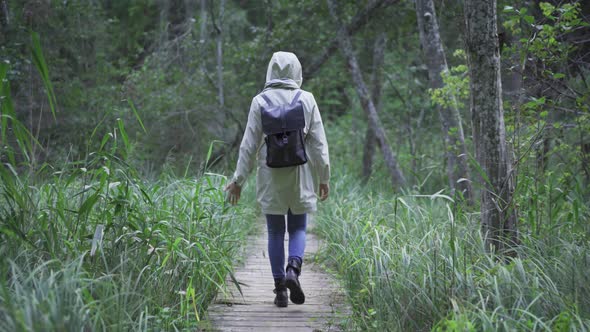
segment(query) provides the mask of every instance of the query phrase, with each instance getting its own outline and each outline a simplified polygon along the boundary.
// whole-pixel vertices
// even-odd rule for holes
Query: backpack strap
[[[298,101],[302,92],[303,91],[299,90],[298,91],[290,104],[292,106],[294,106]],[[269,97],[264,94],[261,94],[261,96],[265,101],[268,105],[268,106],[273,107],[274,105],[270,99]]]
[[[273,107],[274,105],[270,99],[264,94],[261,94],[261,97],[265,100],[268,105],[268,106]]]
[[[302,90],[298,90],[298,91],[293,99],[291,103],[291,106],[295,106],[298,101],[300,96],[302,92]]]

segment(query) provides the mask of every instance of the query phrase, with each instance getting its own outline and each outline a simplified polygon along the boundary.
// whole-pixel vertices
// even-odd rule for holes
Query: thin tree
[[[195,12],[196,0],[184,0],[185,20],[188,26],[190,27],[193,25],[193,21]],[[188,31],[191,28],[187,28]]]
[[[503,110],[499,46],[496,17],[496,0],[483,1],[479,0],[465,0],[464,10],[466,27],[465,35],[470,77],[470,105],[473,127],[473,132],[476,154],[476,159],[480,166],[482,175],[481,212],[482,230],[486,240],[486,247],[494,252],[508,254],[514,254],[512,247],[518,243],[517,226],[517,212],[513,203],[514,186],[512,169],[507,146]]]
[[[458,189],[469,203],[472,201],[472,188],[470,180],[464,134],[460,112],[453,101],[450,106],[437,106],[444,138],[447,167],[448,180],[452,194]],[[441,74],[448,72],[448,68],[441,38],[434,5],[433,0],[416,0],[416,12],[422,50],[429,74],[430,88],[435,89],[442,88],[444,84]],[[450,97],[454,102],[454,96]]]
[[[159,16],[159,29],[158,48],[163,50],[167,40],[168,40],[169,22],[168,23],[169,18],[170,4],[169,0],[158,0],[157,3],[159,10],[160,15]]]
[[[207,18],[207,0],[200,0],[200,35],[199,44],[204,45],[206,40],[207,34],[206,26]]]
[[[220,107],[223,114],[224,103],[225,105],[224,96],[224,91],[223,68],[223,25],[225,6],[225,0],[221,0],[220,3],[218,24],[216,25],[217,35],[217,65],[218,87],[218,99]]]
[[[0,3],[0,11],[2,15],[1,15],[0,19],[0,23],[4,28],[9,26],[10,24],[10,17],[9,12],[8,5],[6,0],[2,0]]]
[[[349,35],[346,30],[346,26],[342,25],[338,17],[335,0],[327,0],[330,13],[335,23],[339,26],[337,38],[340,50],[348,62],[348,66],[358,95],[363,109],[367,115],[369,122],[369,126],[372,128],[388,169],[391,175],[393,187],[399,187],[405,185],[405,178],[398,164],[396,156],[391,147],[387,141],[386,135],[369,92],[362,76],[359,65],[353,50]]]
[[[382,79],[384,56],[386,44],[386,35],[382,32],[377,35],[374,42],[371,81],[371,93],[372,99],[376,107],[376,111],[380,112],[382,104],[381,101]],[[363,181],[367,182],[371,175],[375,151],[375,145],[377,142],[375,138],[375,134],[370,126],[368,126],[366,132],[363,159],[363,167],[362,171]]]
[[[224,20],[226,1],[224,0],[220,0],[218,20],[216,20],[212,11],[211,15],[213,26],[217,34],[216,43],[216,60],[218,105],[219,109],[216,113],[215,118],[215,128],[216,136],[221,140],[225,142],[229,141],[228,133],[224,130],[226,119],[225,94],[224,90],[223,57]],[[219,151],[214,153],[215,158],[221,158],[226,152],[227,146],[224,144]],[[215,163],[218,159],[212,159]]]

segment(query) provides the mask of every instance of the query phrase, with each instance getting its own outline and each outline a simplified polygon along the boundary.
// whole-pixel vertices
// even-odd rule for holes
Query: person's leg
[[[298,304],[303,304],[305,301],[305,297],[298,278],[301,272],[301,267],[303,260],[305,247],[307,214],[293,215],[289,209],[287,220],[289,235],[289,255],[285,281],[286,286],[290,291],[290,298],[293,303]]]
[[[266,214],[268,237],[268,251],[273,277],[276,279],[284,278],[285,274],[284,240],[285,232],[285,219],[284,215],[276,215]]]
[[[306,240],[306,234],[307,214],[293,215],[289,209],[287,217],[287,226],[289,234],[289,260],[294,258],[298,260],[301,265],[304,255]]]
[[[284,246],[285,224],[285,220],[284,215],[274,215],[266,214],[268,237],[268,251],[275,287],[274,291],[276,295],[274,302],[278,307],[285,307],[288,305],[287,290],[285,283],[285,267]]]

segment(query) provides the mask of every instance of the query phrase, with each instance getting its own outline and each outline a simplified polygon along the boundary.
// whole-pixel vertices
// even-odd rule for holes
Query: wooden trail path
[[[219,295],[209,309],[209,317],[213,331],[310,331],[314,332],[325,331],[341,331],[341,326],[345,323],[350,311],[344,304],[344,295],[334,279],[322,271],[313,261],[319,246],[319,240],[308,231],[305,256],[302,272],[299,278],[306,297],[304,305],[296,305],[289,301],[288,308],[279,308],[274,305],[274,285],[267,250],[267,235],[266,230],[261,234],[250,239],[250,244],[245,250],[247,258],[243,266],[236,269],[235,276],[241,285],[243,297],[234,284],[228,280],[228,292]],[[286,238],[285,250],[289,249]]]

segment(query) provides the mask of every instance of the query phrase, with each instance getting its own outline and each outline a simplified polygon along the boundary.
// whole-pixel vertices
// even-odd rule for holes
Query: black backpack
[[[304,138],[305,118],[302,104],[299,98],[301,94],[301,90],[299,90],[290,104],[282,105],[274,105],[270,99],[264,94],[261,95],[268,105],[261,108],[261,112],[262,128],[265,135],[265,140],[267,151],[266,163],[268,167],[275,168],[287,167],[301,165],[307,163],[307,157],[304,144]]]

